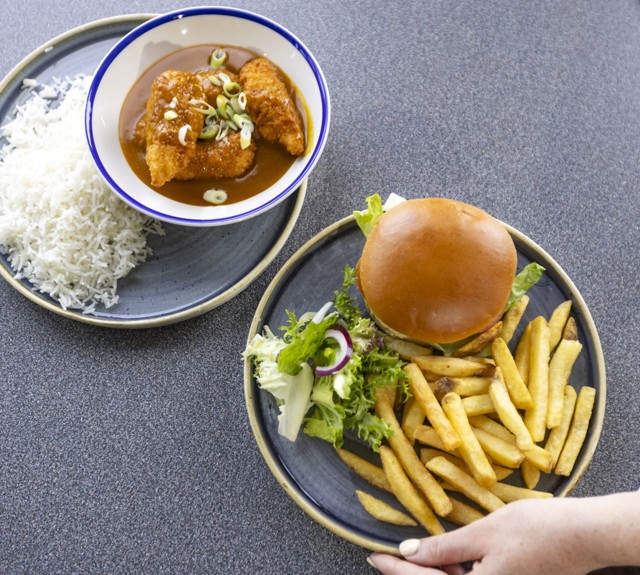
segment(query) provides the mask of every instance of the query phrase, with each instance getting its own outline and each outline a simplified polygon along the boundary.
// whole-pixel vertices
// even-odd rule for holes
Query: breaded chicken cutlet
[[[270,142],[277,142],[284,146],[289,153],[295,156],[303,155],[305,148],[305,140],[302,122],[297,109],[275,65],[268,59],[260,57],[249,61],[241,69],[239,75],[239,81],[247,97],[247,109],[252,119],[257,126],[260,136]]]
[[[234,178],[246,173],[254,161],[256,147],[253,142],[243,150],[240,144],[240,134],[231,132],[222,140],[204,140],[198,143],[198,136],[202,131],[205,116],[195,108],[202,106],[194,105],[194,101],[207,102],[213,106],[218,95],[222,93],[222,88],[211,81],[211,77],[225,73],[231,82],[237,80],[236,75],[229,71],[223,70],[192,73],[172,70],[160,74],[153,83],[145,114],[136,128],[136,137],[144,135],[146,146],[146,161],[150,171],[152,185],[160,186],[171,180],[188,180],[204,178]],[[164,113],[174,111],[176,116],[167,120]],[[182,140],[179,132],[183,128]]]
[[[201,100],[206,96],[200,79],[190,73],[173,70],[162,72],[154,81],[146,107],[146,113],[143,121],[146,141],[146,161],[150,171],[152,185],[159,186],[175,178],[184,170],[195,151],[198,135],[204,126],[204,116],[189,103],[193,99]],[[172,118],[165,115],[170,110],[177,115]]]
[[[240,132],[229,132],[227,136],[219,141],[209,140],[198,143],[195,153],[185,167],[175,178],[179,180],[188,180],[206,178],[233,178],[243,176],[251,167],[254,160],[256,147],[253,140],[247,148],[242,149],[240,142]]]

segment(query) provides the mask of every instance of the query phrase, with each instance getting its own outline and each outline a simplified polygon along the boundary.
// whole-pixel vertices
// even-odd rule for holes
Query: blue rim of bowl
[[[93,77],[88,93],[85,111],[85,133],[92,158],[102,176],[112,189],[132,206],[144,213],[167,222],[185,225],[211,225],[237,222],[258,215],[281,201],[296,190],[315,166],[326,144],[330,122],[330,98],[324,74],[315,58],[304,44],[293,34],[285,28],[269,18],[242,9],[222,7],[196,7],[173,11],[156,17],[138,26],[116,43],[100,63]],[[323,113],[318,142],[301,172],[289,186],[275,197],[258,207],[233,216],[203,219],[177,217],[148,208],[133,198],[115,182],[103,165],[96,146],[92,128],[93,122],[93,104],[104,75],[112,62],[124,49],[143,34],[152,29],[171,21],[201,15],[218,15],[242,18],[263,25],[284,37],[304,57],[314,74],[320,93]]]

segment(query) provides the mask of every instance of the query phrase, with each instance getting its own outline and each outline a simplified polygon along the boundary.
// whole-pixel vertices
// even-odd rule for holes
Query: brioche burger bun
[[[371,315],[381,328],[392,336],[419,343],[446,344],[462,340],[489,328],[502,317],[512,288],[517,266],[517,252],[513,241],[505,225],[479,208],[454,200],[438,198],[406,200],[381,215],[368,236],[357,267],[358,286]]]

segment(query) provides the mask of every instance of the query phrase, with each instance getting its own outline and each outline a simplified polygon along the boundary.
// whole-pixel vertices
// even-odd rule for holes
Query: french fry
[[[473,360],[466,358],[459,358],[431,355],[433,356],[415,356],[411,358],[412,362],[418,365],[420,369],[426,372],[440,376],[453,377],[484,376],[493,372],[493,366],[484,362],[479,359]]]
[[[481,333],[456,350],[453,354],[456,357],[472,356],[478,354],[496,338],[500,333],[502,329],[502,321],[498,321],[488,329]]]
[[[395,409],[399,396],[398,389],[395,385],[389,385],[384,389],[391,405]]]
[[[404,424],[408,414],[412,408],[415,404],[415,400],[414,397],[408,397],[408,398],[405,402],[402,407],[402,413],[400,421],[402,427],[404,427]]]
[[[480,429],[471,427],[480,445],[485,453],[495,462],[500,465],[511,468],[518,468],[525,458],[524,453],[514,445]]]
[[[462,404],[467,415],[469,417],[480,415],[485,415],[496,411],[490,396],[487,392],[487,394],[469,396],[462,399]]]
[[[500,369],[501,373],[513,403],[519,409],[526,409],[532,406],[532,399],[528,389],[523,380],[519,372],[514,359],[505,341],[501,338],[497,338],[493,343],[491,347],[492,353],[497,365]]]
[[[431,347],[419,345],[414,343],[403,340],[384,334],[383,339],[385,346],[389,349],[396,352],[403,360],[410,361],[411,357],[432,355],[433,351]]]
[[[532,326],[530,322],[524,330],[516,347],[514,358],[516,365],[524,383],[528,386],[529,376],[529,362],[530,335]]]
[[[534,444],[533,448],[523,452],[525,456],[525,460],[544,473],[550,473],[553,468],[553,463],[551,454],[544,448],[536,444]]]
[[[573,317],[569,317],[566,324],[562,334],[562,339],[573,340],[579,340],[578,334],[578,330],[576,322]]]
[[[429,460],[439,456],[443,456],[469,474],[471,473],[468,467],[462,458],[456,455],[434,448],[424,447],[419,450],[419,458],[425,465]],[[513,474],[514,469],[491,463],[496,475],[497,480],[501,481]]]
[[[518,448],[524,451],[533,449],[534,443],[528,430],[522,418],[513,404],[509,395],[504,381],[496,375],[493,379],[490,388],[489,393],[501,421],[504,425],[515,437]]]
[[[371,516],[380,521],[397,525],[406,526],[416,526],[417,522],[406,514],[383,501],[369,494],[359,490],[356,490],[357,497],[362,506]]]
[[[457,454],[457,450],[448,451],[446,447],[433,427],[426,425],[415,426],[413,434],[415,440],[424,445],[427,445],[440,450],[448,452],[448,453]]]
[[[586,437],[594,404],[596,391],[594,387],[582,387],[578,394],[574,414],[566,441],[559,458],[555,470],[556,475],[569,476],[573,468]]]
[[[405,472],[395,452],[390,448],[386,446],[381,446],[380,452],[383,468],[390,484],[393,492],[397,499],[418,522],[427,529],[430,534],[434,535],[443,533],[444,529],[422,495],[415,487]],[[453,507],[447,496],[450,508],[449,513]]]
[[[582,345],[579,341],[575,340],[562,339],[558,345],[554,354],[549,364],[549,394],[547,416],[547,428],[551,429],[559,425],[561,421],[564,393],[564,388],[568,384],[571,372],[576,361],[582,349]]]
[[[460,438],[461,442],[458,448],[459,453],[471,470],[473,476],[482,487],[489,487],[496,483],[496,475],[469,423],[467,415],[463,406],[460,396],[454,393],[449,393],[442,398],[442,407],[453,428],[457,433]]]
[[[437,514],[445,517],[451,509],[451,504],[446,494],[434,477],[430,474],[420,460],[416,452],[402,430],[387,396],[383,388],[378,388],[375,393],[375,414],[389,425],[393,433],[388,439],[390,446],[396,454],[407,474],[425,496]]]
[[[560,424],[552,429],[545,444],[545,449],[551,456],[551,469],[555,467],[567,437],[571,423],[577,399],[577,393],[574,388],[570,386],[566,386],[564,390],[563,410]]]
[[[349,468],[366,481],[371,484],[382,489],[390,492],[391,488],[389,484],[383,469],[359,456],[352,452],[342,448],[337,448],[336,452],[340,458]]]
[[[488,389],[491,381],[491,377],[470,376],[472,377],[465,377],[455,378],[445,377],[439,378],[436,382],[436,391],[443,396],[449,392],[455,392],[462,397],[480,395],[488,393]]]
[[[546,434],[546,424],[549,388],[548,383],[548,367],[550,354],[549,349],[549,328],[546,320],[541,315],[532,320],[532,327],[530,337],[530,346],[529,355],[530,359],[528,388],[532,399],[532,405],[525,412],[524,421],[534,442],[543,441]]]
[[[514,473],[514,469],[492,463],[492,466],[496,475],[497,481],[502,481]]]
[[[414,444],[413,430],[415,427],[424,424],[425,414],[418,402],[416,402],[414,397],[411,397],[404,405],[402,412],[401,427],[412,445]]]
[[[475,362],[490,367],[495,367],[495,362],[492,357],[470,356],[465,356],[460,359],[465,359],[469,361]],[[485,376],[493,376],[493,371],[489,371]]]
[[[494,511],[505,505],[504,502],[484,487],[483,487],[471,476],[443,457],[437,457],[427,462],[427,468],[432,472],[437,475],[450,484],[470,499],[488,511]]]
[[[485,415],[481,415],[477,416],[471,417],[469,419],[471,426],[480,429],[514,445],[516,445],[515,436],[505,427],[501,423],[490,418]]]
[[[507,311],[504,315],[502,321],[503,324],[500,336],[506,343],[510,342],[522,318],[530,300],[529,296],[525,294],[511,307]]]
[[[470,473],[468,467],[462,458],[458,455],[435,448],[429,447],[421,447],[419,450],[419,457],[424,466],[431,459],[442,456],[458,466],[466,472]]]
[[[483,430],[515,446],[517,444],[515,436],[505,427],[501,423],[497,422],[486,416],[478,416],[470,419],[470,422],[473,426]],[[551,472],[552,468],[551,454],[538,445],[534,444],[532,448],[522,452],[525,460],[522,464],[523,466],[526,461],[539,470],[546,473]]]
[[[459,383],[457,378],[443,377],[438,377],[435,382],[428,382],[434,394],[440,400],[447,393],[454,391],[458,387]]]
[[[530,489],[535,489],[539,481],[541,473],[539,469],[529,461],[525,459],[522,463],[520,467],[521,474],[526,487]]]
[[[489,491],[505,503],[509,503],[521,499],[528,499],[532,498],[543,499],[554,497],[552,493],[525,488],[503,483],[496,483]]]
[[[427,418],[440,437],[447,450],[454,450],[460,445],[461,440],[458,434],[454,429],[423,375],[420,369],[416,364],[410,363],[403,368],[408,377],[409,386],[415,400],[419,404]]]
[[[447,517],[448,520],[457,525],[462,526],[467,525],[484,517],[483,513],[473,507],[464,503],[453,497],[450,497],[453,507],[453,508]]]
[[[569,316],[572,304],[571,300],[566,300],[557,306],[552,313],[548,321],[549,331],[549,346],[551,351],[553,351],[560,341],[562,336],[563,331]]]

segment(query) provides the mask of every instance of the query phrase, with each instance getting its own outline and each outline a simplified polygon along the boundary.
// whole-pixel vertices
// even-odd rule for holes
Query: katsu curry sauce
[[[172,179],[158,186],[151,185],[152,179],[146,156],[146,144],[136,133],[138,123],[145,117],[147,105],[154,81],[159,75],[169,70],[177,70],[193,73],[210,70],[209,59],[213,50],[220,47],[215,45],[197,45],[176,51],[150,66],[138,79],[125,99],[119,119],[119,139],[126,159],[132,169],[141,180],[159,193],[173,200],[191,205],[206,206],[212,205],[203,198],[204,193],[213,189],[226,191],[226,204],[240,201],[255,195],[271,186],[285,173],[297,158],[286,150],[282,145],[259,136],[255,138],[255,157],[247,172],[236,178],[222,178]],[[301,119],[305,146],[309,143],[312,128],[303,97],[285,74],[276,68]],[[224,46],[227,57],[222,70],[238,74],[245,63],[262,56],[254,52],[241,48]]]

